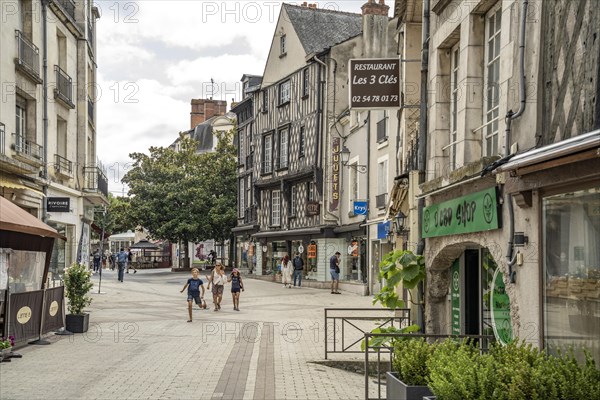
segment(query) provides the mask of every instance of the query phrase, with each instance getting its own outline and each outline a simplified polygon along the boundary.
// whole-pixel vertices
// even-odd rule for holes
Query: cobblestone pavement
[[[245,280],[246,291],[242,293],[239,313],[233,310],[230,294],[226,286],[222,311],[212,312],[210,294],[206,294],[209,310],[193,309],[193,323],[187,323],[186,295],[179,293],[189,274],[158,270],[126,274],[124,284],[116,281],[116,272],[104,271],[100,295],[96,285],[91,296],[95,299],[90,307],[90,328],[87,334],[70,336],[49,335],[46,339],[52,343],[46,346],[28,346],[19,350],[23,358],[0,364],[0,399],[364,399],[364,375],[315,363],[324,359],[324,307],[371,307],[371,298],[350,294],[332,295],[326,290],[303,288],[284,289],[280,284],[249,279]],[[330,355],[333,360],[363,360],[362,355]]]

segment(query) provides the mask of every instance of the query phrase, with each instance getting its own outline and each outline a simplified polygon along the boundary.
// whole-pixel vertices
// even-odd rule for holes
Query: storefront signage
[[[500,228],[499,222],[496,187],[430,206],[425,208],[423,212],[422,229],[422,235],[424,238],[476,232],[491,230]]]
[[[302,254],[304,251],[304,247],[301,245],[299,245],[297,250],[298,252],[298,253]]]
[[[331,200],[329,204],[329,212],[337,211],[339,206],[340,184],[340,153],[341,149],[340,142],[341,138],[335,136],[332,140],[332,152],[331,187]]]
[[[384,240],[385,240],[390,230],[391,224],[390,220],[386,222],[378,223],[377,228],[377,239]]]
[[[391,59],[356,59],[350,60],[349,66],[350,88],[350,107],[355,109],[366,108],[398,108],[401,106],[399,93],[401,92],[400,87],[400,62],[399,58],[393,58]]]
[[[32,311],[30,307],[26,306],[24,306],[19,309],[16,316],[17,321],[21,324],[25,324],[30,320],[32,315]]]
[[[490,298],[493,331],[496,338],[501,344],[505,345],[512,342],[513,338],[512,331],[512,327],[510,313],[510,302],[508,294],[506,292],[503,278],[503,274],[498,267],[495,272],[491,285]]]
[[[320,203],[318,202],[312,201],[308,201],[306,207],[306,216],[315,216],[319,215],[320,211]]]
[[[54,301],[50,304],[49,311],[50,316],[54,316],[57,314],[58,310],[58,302],[56,301]]]
[[[368,206],[367,205],[367,201],[354,201],[354,214],[357,215],[367,215]]]
[[[308,252],[307,257],[310,259],[315,259],[317,256],[317,246],[314,244],[309,244],[307,250]]]
[[[47,212],[70,212],[70,198],[66,197],[47,197]]]
[[[452,265],[451,270],[451,295],[452,317],[452,335],[461,335],[460,296],[460,266],[459,259],[456,259]]]

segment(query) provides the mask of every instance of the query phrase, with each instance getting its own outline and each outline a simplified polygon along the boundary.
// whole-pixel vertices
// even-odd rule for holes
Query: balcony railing
[[[94,123],[94,104],[92,100],[88,97],[88,120],[93,123]]]
[[[382,209],[386,207],[387,205],[387,193],[382,193],[384,194],[377,195],[376,198],[376,206],[378,209]]]
[[[43,163],[44,161],[44,155],[43,146],[39,145],[34,142],[29,140],[24,135],[18,134],[15,137],[15,151],[18,153],[23,154],[31,158],[38,160]]]
[[[62,100],[70,106],[74,108],[72,92],[72,78],[63,70],[57,65],[55,65],[56,79],[56,85],[55,94]]]
[[[84,178],[84,190],[98,192],[108,197],[108,180],[102,169],[96,166],[89,166],[83,168]]]
[[[72,162],[65,158],[57,154],[55,154],[55,163],[54,167],[56,172],[61,174],[64,175],[72,176]]]
[[[0,123],[0,154],[5,154],[5,125],[2,123]]]
[[[22,32],[17,30],[16,32],[18,55],[17,64],[29,73],[33,78],[40,79],[39,48],[31,42]]]
[[[55,0],[55,2],[59,4],[67,15],[69,15],[74,21],[75,19],[75,3],[71,0]]]
[[[258,222],[257,221],[257,207],[255,206],[250,206],[245,209],[244,216],[244,224],[249,224]]]

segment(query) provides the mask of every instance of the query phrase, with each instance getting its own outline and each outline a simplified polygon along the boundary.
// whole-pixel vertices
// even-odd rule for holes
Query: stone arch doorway
[[[446,244],[437,251],[435,247],[429,252],[427,266],[426,321],[426,331],[430,333],[488,335],[507,340],[513,337],[510,319],[510,303],[504,286],[503,271],[503,260],[501,248],[495,244],[476,239],[457,243]]]

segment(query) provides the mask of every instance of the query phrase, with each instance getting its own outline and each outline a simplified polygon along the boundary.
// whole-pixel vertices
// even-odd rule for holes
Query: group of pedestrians
[[[97,248],[93,255],[93,273],[96,274],[101,270],[101,262],[102,264],[102,268],[106,267],[106,261],[109,260],[111,270],[117,269],[118,273],[117,277],[120,282],[123,282],[124,273],[129,273],[129,269],[133,269],[133,274],[138,273],[134,263],[132,262],[133,258],[133,254],[129,248],[125,252],[125,248],[120,248],[119,252],[115,254],[110,254],[110,252],[101,255],[100,251]]]
[[[301,287],[303,270],[304,270],[304,262],[298,251],[296,252],[293,260],[290,260],[287,254],[281,259],[281,271],[283,287],[292,288],[292,275],[293,277],[293,286]]]
[[[207,289],[212,291],[214,310],[216,312],[220,310],[225,284],[231,283],[231,290],[234,310],[239,311],[240,292],[245,290],[240,273],[240,271],[235,267],[230,275],[226,276],[224,266],[218,263],[211,272],[210,276],[205,276],[208,283]],[[181,294],[187,287],[187,294],[188,312],[189,318],[186,322],[192,322],[192,313],[193,301],[201,309],[206,309],[207,307],[204,297],[205,293],[204,282],[199,278],[200,272],[197,268],[192,268],[192,278],[189,279],[181,290]]]

